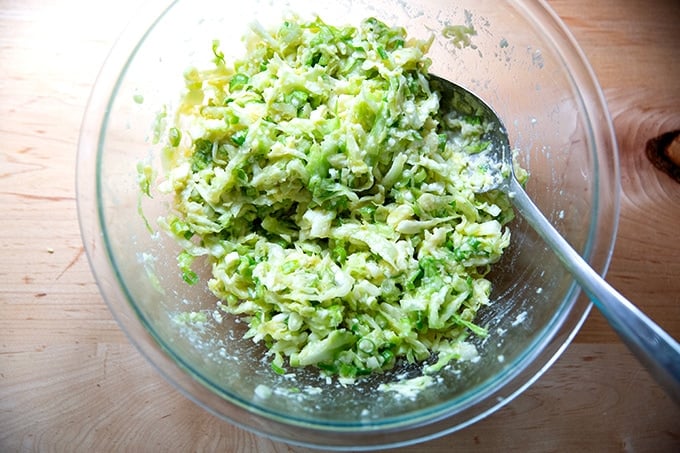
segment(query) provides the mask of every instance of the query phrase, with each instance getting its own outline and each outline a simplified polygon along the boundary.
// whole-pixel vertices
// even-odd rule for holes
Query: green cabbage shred
[[[329,374],[352,378],[392,368],[398,360],[419,363],[431,359],[438,370],[450,361],[470,359],[469,335],[486,336],[487,329],[474,323],[479,308],[490,303],[491,282],[484,278],[509,244],[511,235],[506,225],[514,216],[507,196],[497,191],[478,193],[488,179],[482,166],[471,172],[468,157],[489,145],[481,139],[488,126],[478,117],[439,113],[439,94],[429,88],[427,51],[432,41],[409,39],[404,28],[391,27],[371,17],[357,26],[334,27],[317,18],[308,22],[293,16],[271,31],[255,24],[245,39],[245,56],[233,62],[224,55],[217,40],[212,43],[214,58],[209,69],[190,69],[185,73],[186,89],[165,137],[164,155],[168,169],[160,188],[174,197],[173,210],[158,221],[183,247],[177,261],[184,279],[194,285],[200,278],[190,267],[198,256],[210,263],[213,272],[207,283],[222,310],[248,322],[247,337],[267,346],[275,372],[283,373],[286,367],[314,366]]]

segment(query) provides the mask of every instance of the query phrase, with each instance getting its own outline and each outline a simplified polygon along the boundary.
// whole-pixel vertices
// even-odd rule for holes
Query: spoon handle
[[[513,203],[519,212],[548,244],[623,341],[649,372],[676,402],[680,405],[680,344],[635,306],[612,287],[596,272],[588,264],[568,243],[541,212],[516,180],[512,177],[510,185]]]

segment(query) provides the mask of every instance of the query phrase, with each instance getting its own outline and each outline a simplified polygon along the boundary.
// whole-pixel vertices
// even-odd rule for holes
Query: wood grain
[[[78,228],[74,189],[75,153],[81,118],[93,81],[114,39],[137,8],[136,1],[90,2],[83,0],[0,0],[0,205],[4,211],[0,227],[0,451],[150,451],[307,452],[311,450],[273,442],[237,428],[208,414],[168,385],[127,341],[102,301],[84,255]],[[608,279],[678,339],[680,335],[680,245],[677,233],[680,222],[680,186],[648,162],[643,149],[650,138],[680,127],[680,8],[676,1],[601,0],[554,0],[549,2],[566,22],[592,64],[609,105],[620,148],[622,199],[619,234]],[[670,401],[635,361],[598,313],[593,312],[572,345],[551,369],[522,395],[495,414],[465,430],[425,444],[394,451],[650,451],[680,451],[680,409]]]
[[[680,292],[677,285],[677,277],[680,273],[680,260],[668,249],[678,242],[677,233],[680,222],[680,185],[654,167],[645,156],[646,141],[680,126],[680,9],[674,0],[649,1],[624,0],[615,2],[602,2],[584,7],[577,2],[555,1],[549,2],[570,29],[587,56],[604,91],[614,125],[619,148],[622,189],[620,222],[617,243],[607,278],[626,296],[677,338],[680,333]],[[587,342],[617,341],[601,315],[594,312],[575,341]]]

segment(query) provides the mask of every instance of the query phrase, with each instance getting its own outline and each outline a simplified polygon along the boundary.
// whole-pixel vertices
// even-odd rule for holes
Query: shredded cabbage
[[[173,211],[158,221],[183,247],[177,261],[186,283],[193,284],[199,279],[190,268],[195,257],[207,258],[213,269],[207,285],[219,300],[219,309],[248,321],[247,338],[266,344],[276,372],[284,372],[286,366],[312,366],[348,379],[392,368],[398,360],[420,363],[432,357],[431,370],[471,357],[468,335],[487,335],[485,328],[474,323],[478,309],[488,304],[492,284],[484,277],[511,241],[506,225],[514,216],[507,196],[497,191],[478,193],[488,178],[483,165],[472,168],[469,157],[489,145],[481,139],[488,126],[478,117],[454,112],[443,118],[439,111],[440,95],[429,87],[427,54],[431,41],[409,39],[405,31],[369,17],[358,26],[333,27],[318,18],[309,22],[293,17],[271,31],[255,24],[245,39],[244,58],[228,62],[217,41],[213,43],[214,63],[208,70],[190,69],[185,73],[186,89],[165,140],[165,157],[169,167],[161,189],[174,195]]]

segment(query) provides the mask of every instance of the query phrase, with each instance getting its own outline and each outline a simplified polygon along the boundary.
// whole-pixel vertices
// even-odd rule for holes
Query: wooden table
[[[166,383],[128,342],[102,302],[84,254],[77,222],[74,183],[76,148],[80,122],[90,89],[110,46],[136,7],[136,0],[101,1],[71,0],[0,0],[0,309],[0,451],[255,451],[309,451],[270,441],[234,427],[201,410]],[[645,143],[656,135],[680,128],[680,4],[675,0],[552,0],[551,4],[571,29],[590,60],[604,90],[614,122],[620,148],[623,191],[619,235],[608,280],[676,338],[680,336],[680,184],[651,165],[645,155]],[[680,451],[680,412],[627,351],[599,314],[594,311],[573,343],[547,374],[508,406],[465,431],[400,451],[470,451]]]

